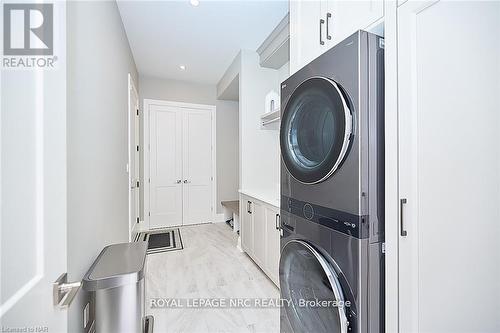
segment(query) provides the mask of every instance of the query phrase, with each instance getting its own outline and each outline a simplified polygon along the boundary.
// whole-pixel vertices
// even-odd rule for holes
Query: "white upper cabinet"
[[[374,0],[370,1],[328,1],[328,13],[331,13],[332,17],[330,25],[333,26],[333,35],[329,45],[330,48],[335,45],[359,29],[365,29],[384,16],[384,2],[380,0]]]
[[[324,46],[320,42],[320,33],[321,1],[290,1],[290,70],[292,74],[323,52]]]
[[[383,0],[362,1],[346,1],[325,0],[321,1],[290,1],[290,74],[295,72],[357,30],[366,28],[384,16],[384,4]]]

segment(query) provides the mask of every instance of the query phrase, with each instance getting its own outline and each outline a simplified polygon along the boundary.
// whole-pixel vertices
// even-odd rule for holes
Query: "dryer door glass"
[[[347,333],[348,327],[343,292],[335,271],[326,258],[305,241],[293,240],[286,244],[282,252],[280,263],[280,279],[281,297],[286,300],[283,305],[289,324],[294,332],[312,332]]]
[[[284,109],[281,122],[280,141],[283,160],[287,168],[293,177],[302,182],[309,184],[321,182],[330,176],[339,167],[347,152],[352,132],[352,116],[342,92],[337,84],[330,79],[317,77],[309,79],[298,86],[292,94]]]

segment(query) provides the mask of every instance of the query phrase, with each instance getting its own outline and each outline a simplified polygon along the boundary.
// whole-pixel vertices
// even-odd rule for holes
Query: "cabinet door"
[[[328,30],[331,31],[332,38],[327,40],[329,48],[337,44],[356,31],[361,29],[365,29],[373,23],[382,18],[384,14],[384,0],[358,1],[343,1],[329,0],[326,15],[331,14],[327,21],[328,25]]]
[[[242,246],[243,250],[249,254],[249,255],[253,255],[253,227],[251,210],[251,206],[252,202],[246,197],[242,196],[241,199],[240,212],[241,210],[241,236]]]
[[[251,210],[252,214],[253,234],[253,251],[254,259],[260,267],[264,267],[266,262],[266,226],[265,213],[264,206],[260,202],[256,201],[252,201]]]
[[[399,332],[488,332],[499,331],[498,309],[500,254],[498,248],[500,212],[499,206],[500,198],[500,153],[498,147],[500,140],[500,74],[500,2],[408,1],[398,8],[399,174],[399,185],[400,201],[399,278]],[[471,304],[480,304],[481,320],[471,320]]]
[[[312,0],[314,1],[290,1],[290,74],[294,73],[322,53],[323,48],[320,44],[320,19],[322,18],[321,11],[321,1]],[[324,23],[322,27],[323,30],[322,41],[324,37]]]
[[[266,226],[267,232],[266,234],[267,238],[266,242],[267,244],[266,267],[271,279],[278,285],[279,283],[279,271],[280,249],[280,232],[277,226],[278,221],[279,217],[279,210],[276,208],[266,208]]]

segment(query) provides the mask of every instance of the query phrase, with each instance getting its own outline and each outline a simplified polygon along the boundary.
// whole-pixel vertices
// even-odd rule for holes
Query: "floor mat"
[[[183,249],[183,245],[181,236],[179,228],[173,229],[161,229],[153,230],[145,232],[140,232],[136,237],[135,241],[148,241],[148,247],[147,254],[151,254],[172,251],[179,250]]]

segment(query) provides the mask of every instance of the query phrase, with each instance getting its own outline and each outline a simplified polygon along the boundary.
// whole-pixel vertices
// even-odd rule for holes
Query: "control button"
[[[306,219],[311,220],[314,216],[314,210],[312,206],[308,203],[305,203],[303,207],[303,214]]]

